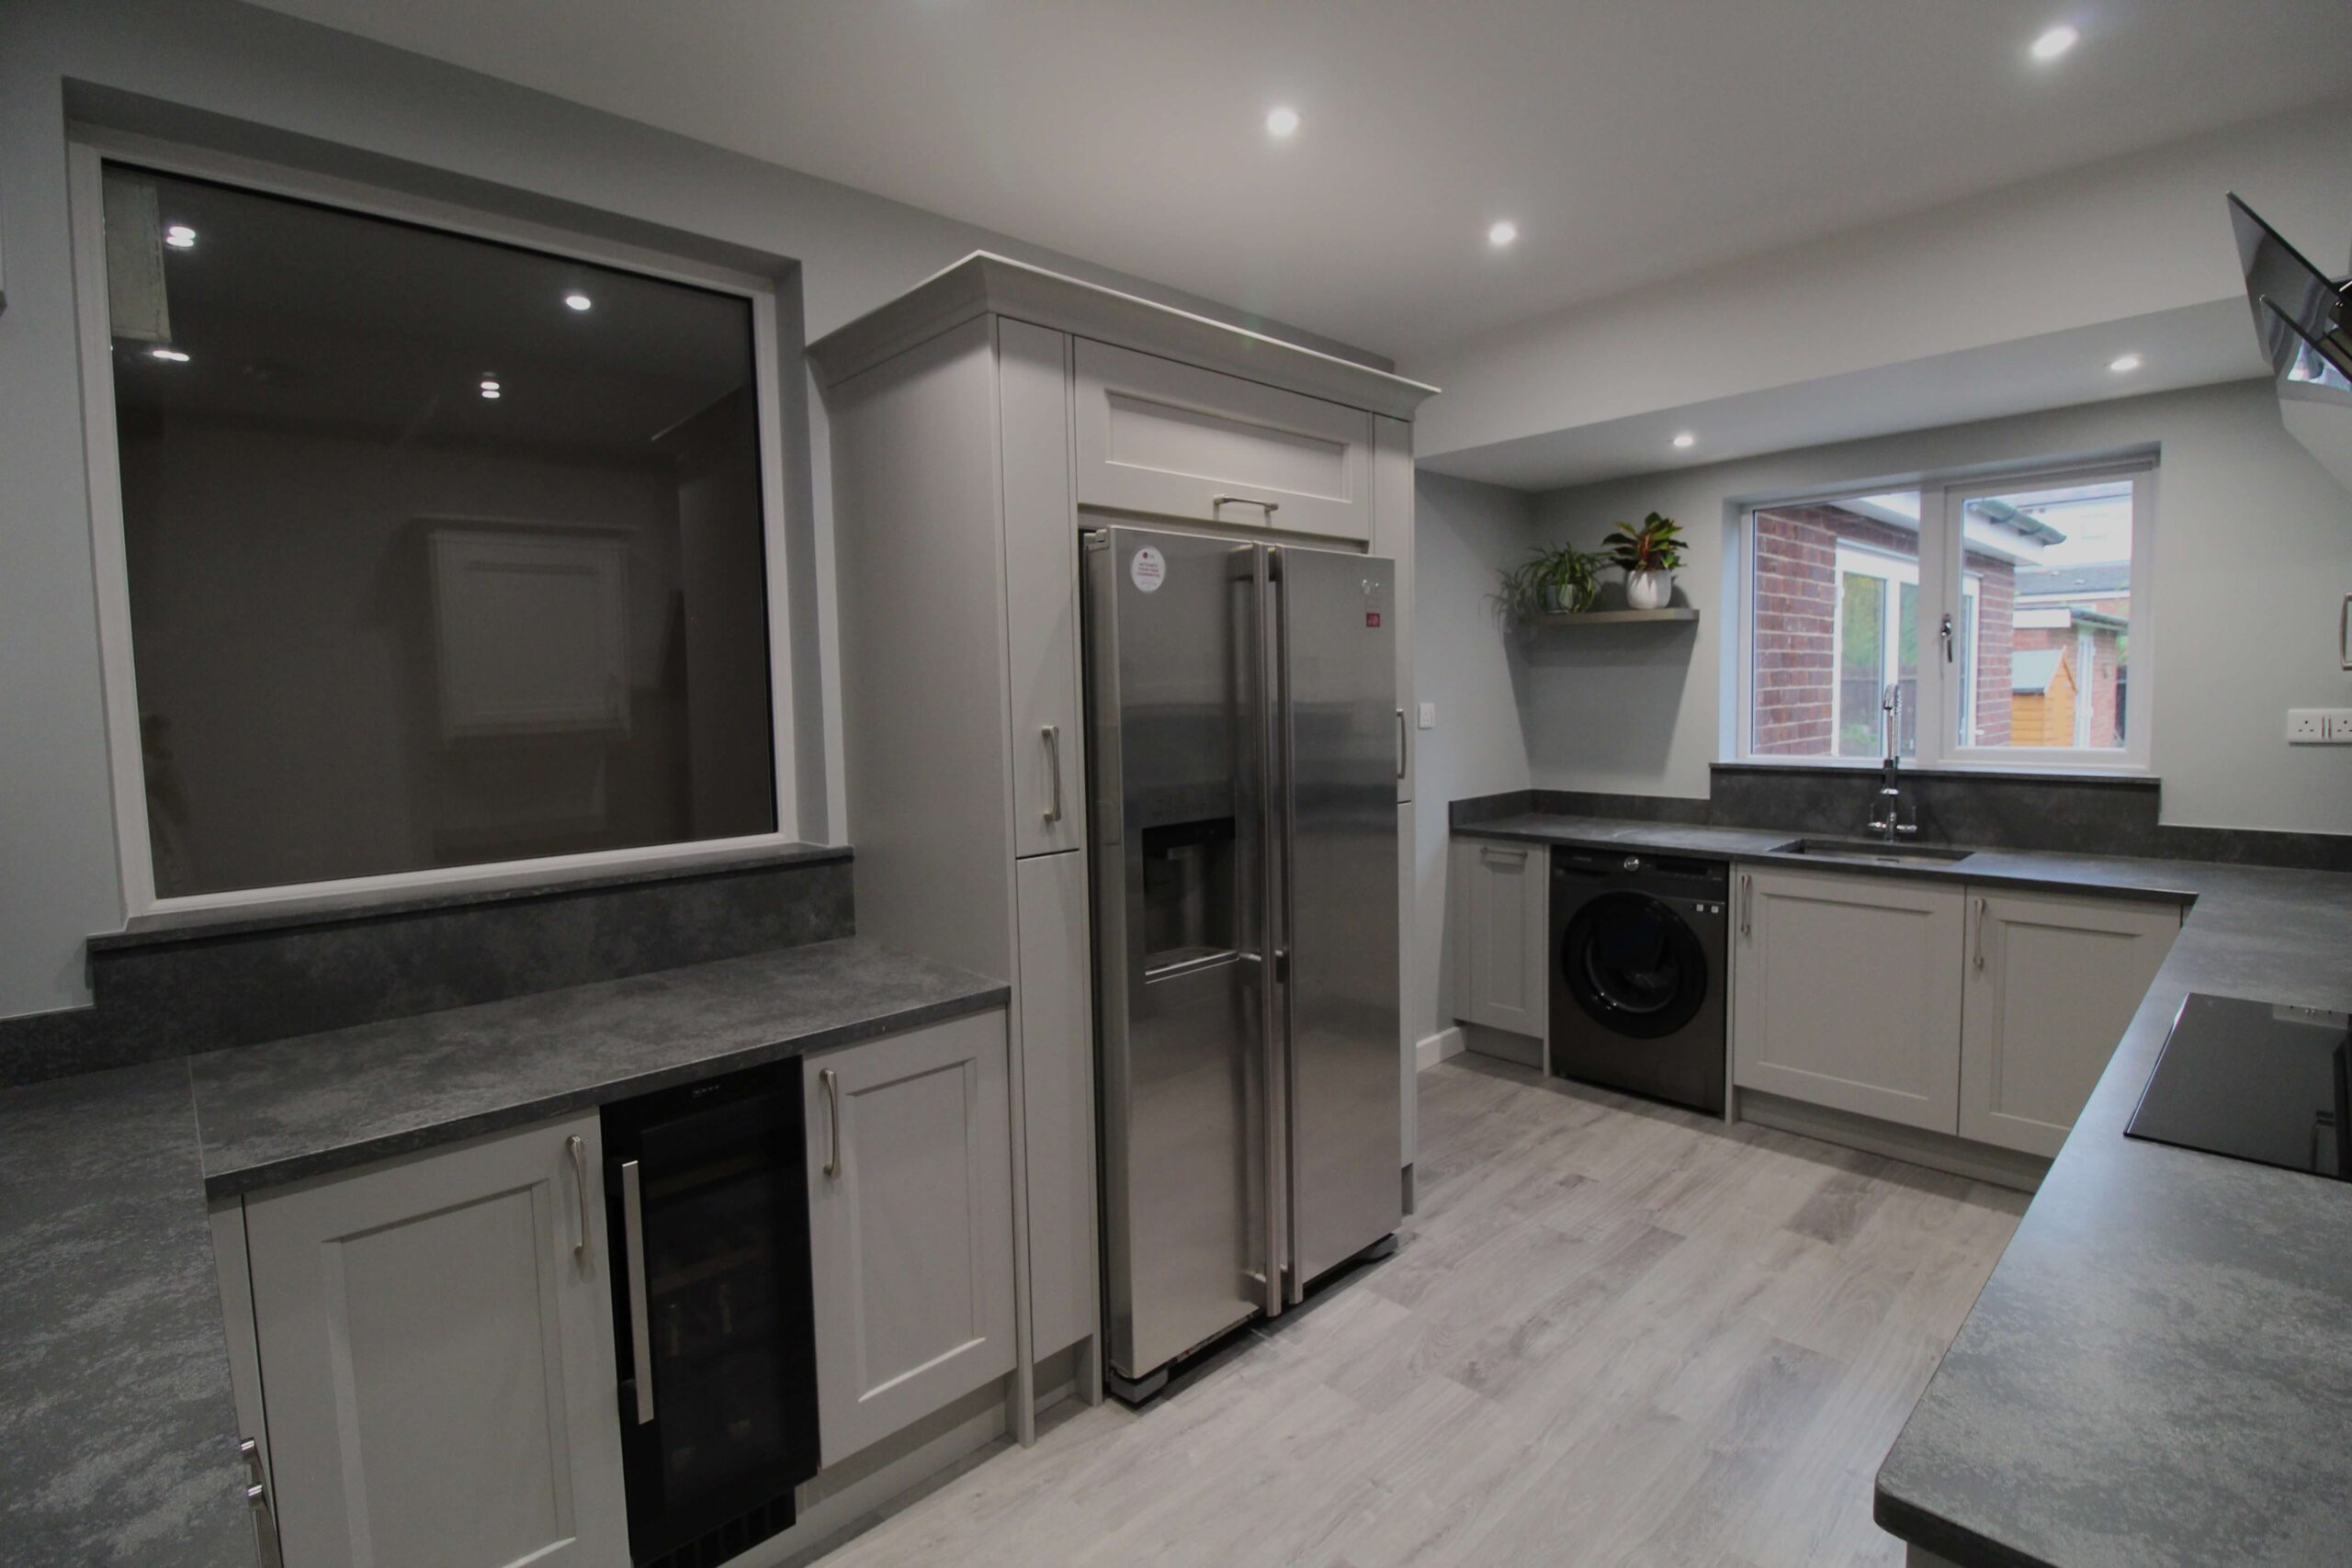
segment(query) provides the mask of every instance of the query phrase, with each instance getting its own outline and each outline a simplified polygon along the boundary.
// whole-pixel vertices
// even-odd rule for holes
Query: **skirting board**
[[[1464,1030],[1459,1025],[1449,1027],[1418,1041],[1416,1046],[1416,1071],[1425,1071],[1442,1060],[1464,1053],[1468,1048]]]
[[[1755,1089],[1736,1089],[1736,1119],[1872,1153],[1972,1179],[2028,1192],[2036,1191],[2051,1163],[2048,1159],[1841,1111],[1820,1107]]]

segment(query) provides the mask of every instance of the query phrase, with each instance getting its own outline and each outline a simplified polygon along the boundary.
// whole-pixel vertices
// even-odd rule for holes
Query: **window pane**
[[[1904,491],[1842,501],[1760,508],[1752,513],[1750,751],[1754,755],[1872,757],[1883,752],[1882,697],[1890,682],[1904,686],[1905,719],[1900,736],[1905,754],[1914,751],[1917,662],[1919,494]]]
[[[157,892],[167,897],[763,832],[775,827],[752,308],[744,299],[387,220],[186,179],[109,166],[104,201],[133,655]]]
[[[2026,490],[1970,500],[1963,510],[1965,566],[1981,582],[1981,622],[1974,656],[1978,691],[1968,740],[1982,748],[2119,750],[2122,747],[2132,609],[2132,482],[2127,479],[2071,487]]]

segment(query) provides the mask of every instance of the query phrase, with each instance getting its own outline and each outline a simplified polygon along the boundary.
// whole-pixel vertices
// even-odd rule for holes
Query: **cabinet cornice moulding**
[[[1387,416],[1407,419],[1439,389],[1303,346],[986,252],[976,252],[895,299],[808,345],[807,353],[824,387],[833,387],[914,345],[982,314],[996,314],[1247,378]]]

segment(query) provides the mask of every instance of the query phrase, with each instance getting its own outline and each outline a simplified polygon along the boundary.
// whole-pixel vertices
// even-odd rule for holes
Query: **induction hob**
[[[2193,993],[2186,999],[2126,1131],[2127,1135],[2343,1180],[2352,1180],[2352,1024],[2343,1013]]]

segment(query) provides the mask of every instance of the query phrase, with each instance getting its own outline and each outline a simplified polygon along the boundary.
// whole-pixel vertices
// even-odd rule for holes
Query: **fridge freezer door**
[[[1084,565],[1102,1109],[1108,1361],[1120,1375],[1137,1380],[1267,1305],[1267,1218],[1264,1159],[1263,796],[1262,548],[1217,539],[1115,527],[1089,537]]]
[[[1275,795],[1288,846],[1276,863],[1283,930],[1276,942],[1289,955],[1283,1010],[1289,1023],[1286,1094],[1292,1301],[1304,1285],[1396,1230],[1402,1220],[1401,1085],[1396,1055],[1401,1005],[1398,947],[1395,571],[1392,562],[1376,557],[1284,547],[1276,551],[1279,648],[1276,730],[1282,752]]]

